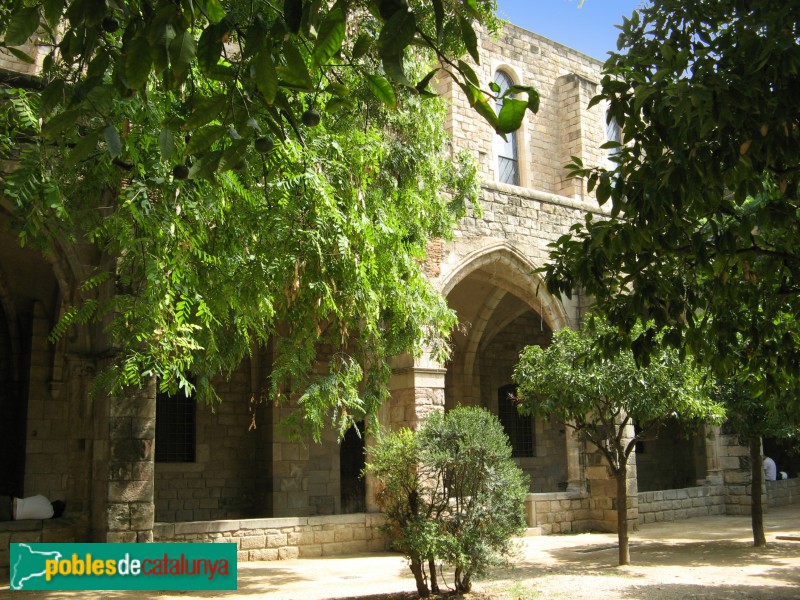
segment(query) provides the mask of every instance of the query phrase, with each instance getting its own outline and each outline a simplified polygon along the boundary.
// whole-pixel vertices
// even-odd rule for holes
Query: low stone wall
[[[782,506],[792,504],[800,503],[800,478],[774,481],[766,481],[767,507]]]
[[[0,521],[0,579],[7,582],[9,573],[10,554],[9,543],[43,543],[89,542],[88,526],[85,522],[68,518],[58,518],[60,519],[38,520]]]
[[[571,531],[588,531],[595,527],[592,512],[592,500],[588,494],[580,492],[554,492],[552,493],[530,493],[526,498],[526,516],[529,527],[540,527],[543,534],[561,533]]]
[[[378,528],[385,520],[381,513],[361,513],[357,514],[308,517],[271,518],[260,519],[156,523],[154,527],[154,542],[236,542],[238,549],[238,561],[257,561],[341,555],[354,553],[383,551],[388,549],[388,541]]]
[[[726,498],[725,489],[723,485],[713,485],[667,490],[643,492],[638,493],[638,519],[640,524],[662,521],[671,521],[701,516],[726,514],[725,502]]]

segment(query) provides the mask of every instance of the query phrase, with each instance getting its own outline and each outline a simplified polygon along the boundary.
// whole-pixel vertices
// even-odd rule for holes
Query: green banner
[[[10,545],[9,587],[14,590],[237,590],[237,545],[232,543],[14,543]]]

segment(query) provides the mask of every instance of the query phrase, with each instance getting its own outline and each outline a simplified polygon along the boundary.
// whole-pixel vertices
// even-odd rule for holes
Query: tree
[[[609,119],[614,118],[622,128],[623,140],[611,169],[572,164],[573,175],[586,177],[601,203],[610,202],[612,218],[599,222],[590,217],[557,243],[545,276],[549,290],[569,295],[578,287],[585,289],[614,325],[626,332],[639,319],[653,324],[638,339],[636,354],[645,357],[654,340],[654,331],[668,328],[663,340],[709,365],[723,377],[751,378],[747,387],[769,404],[781,396],[773,392],[790,385],[799,376],[800,338],[796,317],[800,308],[800,238],[797,234],[800,174],[799,127],[796,99],[800,44],[795,26],[800,16],[800,4],[729,0],[683,3],[676,0],[656,0],[623,21],[618,44],[621,50],[607,60],[600,94],[591,102],[607,102]],[[800,403],[793,399],[789,409],[797,417]],[[745,350],[737,355],[729,349],[741,346]]]
[[[62,241],[92,243],[102,258],[89,279],[70,292],[68,311],[53,332],[56,338],[72,326],[103,326],[108,342],[97,350],[114,358],[97,385],[117,391],[157,376],[164,391],[182,387],[214,400],[212,377],[230,372],[257,347],[270,348],[274,364],[263,396],[282,402],[291,394],[299,400],[294,429],[316,435],[331,417],[342,432],[385,399],[389,356],[426,346],[441,354],[454,316],[420,272],[428,238],[448,236],[454,221],[477,195],[474,166],[444,154],[443,107],[427,88],[434,74],[442,72],[455,76],[479,112],[502,132],[518,124],[526,110],[536,108],[536,92],[525,87],[530,101],[512,100],[497,116],[468,63],[456,58],[466,51],[478,61],[474,21],[497,27],[489,0],[419,2],[342,0],[332,3],[303,0],[241,2],[149,0],[106,3],[93,0],[50,0],[6,2],[0,10],[0,47],[28,61],[20,45],[36,32],[53,44],[42,71],[43,90],[6,89],[0,124],[2,159],[14,161],[0,192],[11,203],[22,243],[54,248]]]
[[[797,393],[796,389],[781,390],[784,397],[768,404],[775,407],[771,409],[749,388],[739,379],[717,382],[715,396],[726,407],[726,428],[738,434],[741,442],[746,443],[749,449],[751,480],[751,520],[754,546],[758,547],[767,545],[764,529],[762,497],[762,482],[764,475],[762,460],[762,437],[767,436],[778,438],[787,438],[796,437],[800,431],[780,408],[789,405],[787,401]]]
[[[666,350],[653,354],[648,366],[638,366],[631,350],[622,350],[610,357],[595,344],[599,335],[608,332],[608,327],[596,319],[590,319],[585,329],[578,331],[566,328],[555,333],[551,345],[546,348],[530,345],[523,351],[513,376],[517,384],[520,413],[546,416],[555,415],[601,452],[616,481],[616,499],[620,565],[630,564],[627,510],[627,474],[628,462],[637,442],[657,434],[658,428],[670,419],[677,419],[685,424],[720,419],[721,407],[709,398],[703,384],[701,373],[679,359],[677,352]]]
[[[281,2],[224,0],[121,0],[113,3],[105,0],[13,0],[0,9],[0,46],[27,63],[34,60],[19,47],[35,34],[53,47],[44,60],[46,84],[41,116],[45,119],[43,135],[94,148],[101,141],[113,159],[121,156],[128,127],[125,116],[111,112],[115,102],[145,102],[153,89],[172,97],[177,109],[161,120],[161,150],[176,168],[187,155],[199,157],[187,175],[192,178],[209,178],[246,160],[247,138],[303,139],[305,130],[336,111],[356,109],[349,85],[354,79],[366,83],[374,96],[392,108],[398,104],[398,87],[430,97],[429,83],[439,71],[454,77],[476,109],[499,133],[517,130],[527,109],[538,108],[538,97],[532,88],[515,86],[499,115],[492,109],[491,94],[483,91],[474,70],[458,57],[466,51],[479,63],[475,22],[485,23],[492,32],[497,29],[494,0],[435,0],[431,2],[396,0],[285,0]],[[430,50],[437,64],[426,73],[415,73],[406,62],[416,46]],[[189,133],[196,139],[186,152],[172,152],[177,138]],[[75,127],[86,118],[95,121],[83,134]],[[525,101],[510,96],[525,92],[529,95]]]
[[[419,594],[426,597],[431,589],[438,592],[435,561],[441,558],[455,568],[455,589],[462,594],[471,590],[473,576],[483,574],[489,566],[499,563],[511,553],[511,538],[525,530],[524,500],[529,488],[526,478],[511,458],[511,448],[502,426],[496,417],[481,407],[458,407],[446,413],[436,412],[429,414],[416,434],[407,428],[380,436],[372,450],[366,471],[375,475],[380,484],[377,496],[379,504],[387,517],[387,531],[395,547],[408,556]],[[427,586],[426,562],[431,580],[431,588]]]
[[[655,338],[654,331],[667,328],[663,340],[711,367],[722,381],[735,380],[735,395],[752,394],[745,414],[778,415],[792,423],[800,423],[800,401],[784,392],[795,388],[799,373],[800,341],[797,319],[800,302],[800,242],[798,235],[799,129],[796,96],[800,46],[796,30],[800,9],[797,2],[777,3],[730,0],[686,4],[671,0],[657,0],[635,13],[621,25],[620,52],[606,61],[601,93],[592,102],[608,102],[608,115],[622,126],[623,140],[611,169],[586,167],[577,161],[572,165],[573,175],[586,177],[601,203],[611,201],[611,218],[598,223],[589,218],[557,243],[545,277],[549,290],[569,294],[578,286],[594,297],[598,306],[622,332],[639,318],[654,324],[635,341],[634,350],[645,360]],[[755,497],[761,474],[753,458],[754,540],[759,544],[760,493]],[[755,457],[755,436],[744,431]]]

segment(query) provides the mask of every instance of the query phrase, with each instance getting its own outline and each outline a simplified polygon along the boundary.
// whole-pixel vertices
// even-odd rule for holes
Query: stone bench
[[[88,541],[87,524],[76,518],[63,517],[56,519],[41,520],[36,519],[13,521],[0,521],[0,577],[5,583],[8,579],[10,556],[9,544],[16,543],[60,543],[84,541]]]

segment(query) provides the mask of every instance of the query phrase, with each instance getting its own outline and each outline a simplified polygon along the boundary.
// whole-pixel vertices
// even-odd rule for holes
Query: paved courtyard
[[[702,517],[681,521],[645,525],[631,535],[632,566],[615,567],[617,554],[615,534],[595,533],[530,537],[520,540],[520,553],[513,568],[495,570],[490,578],[476,583],[473,597],[477,599],[525,600],[559,598],[570,599],[663,599],[674,598],[747,599],[800,598],[800,541],[780,540],[776,537],[800,537],[800,505],[771,509],[765,516],[768,548],[753,549],[749,517],[733,516]],[[236,598],[279,600],[317,600],[339,598],[372,597],[413,592],[415,584],[401,556],[384,553],[348,557],[243,563],[239,565],[239,590],[229,592],[12,592],[6,585],[0,592],[0,599],[29,597],[52,600],[72,598],[151,599]]]

